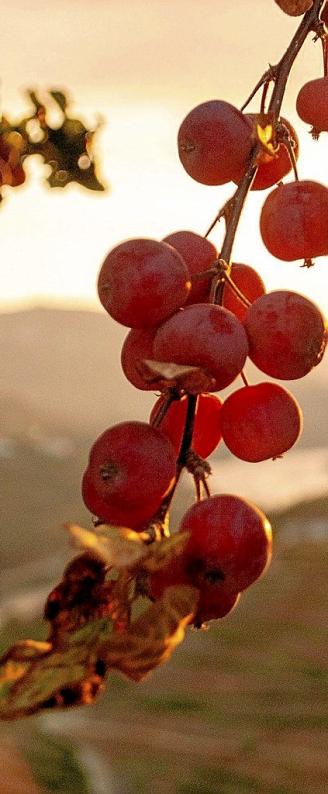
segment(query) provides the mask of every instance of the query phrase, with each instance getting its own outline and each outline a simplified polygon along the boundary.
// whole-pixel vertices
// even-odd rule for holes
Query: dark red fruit
[[[178,231],[167,236],[163,240],[175,248],[183,258],[190,274],[191,282],[191,290],[185,305],[200,302],[206,302],[209,295],[211,281],[211,277],[202,279],[195,279],[193,275],[209,270],[217,258],[218,255],[215,246],[207,239],[190,231]]]
[[[158,360],[200,367],[211,377],[215,379],[215,385],[210,391],[216,391],[224,388],[232,382],[242,370],[248,353],[248,347],[246,335],[243,327],[239,320],[228,310],[213,304],[200,303],[189,306],[179,312],[172,317],[158,329],[154,342],[154,356]]]
[[[176,456],[171,442],[158,430],[142,422],[131,421],[121,423],[106,430],[96,441],[90,451],[88,469],[88,478],[98,496],[108,504],[109,512],[112,508],[127,506],[127,513],[131,512],[130,506],[136,507],[149,504],[160,503],[172,484],[176,473]]]
[[[192,449],[200,456],[204,458],[208,457],[218,445],[222,437],[221,433],[220,424],[221,400],[217,397],[211,394],[199,394],[197,401],[192,442]],[[188,401],[186,395],[182,399],[173,401],[159,426],[162,433],[168,437],[172,443],[177,453],[179,452],[185,423]],[[151,412],[150,419],[150,424],[154,420],[165,399],[162,395],[156,402]]]
[[[235,107],[229,103],[221,100],[211,100],[203,103],[191,110],[182,123],[178,135],[178,146],[180,159],[187,173],[198,182],[209,185],[219,185],[233,180],[234,174],[244,167],[250,152],[250,135],[251,125],[248,119]]]
[[[301,410],[296,400],[291,393],[281,386],[272,382],[267,382],[245,387],[232,393],[223,403],[221,417],[223,438],[230,451],[240,459],[250,462],[258,462],[279,456],[291,448],[298,438],[302,429],[302,415]]]
[[[261,295],[265,293],[265,286],[259,274],[252,268],[245,264],[233,263],[231,267],[230,276],[238,288],[248,300],[251,303]],[[247,307],[232,289],[227,281],[224,287],[222,305],[234,314],[243,322],[247,312]]]
[[[199,588],[199,598],[197,611],[192,622],[196,627],[210,620],[222,618],[232,611],[239,601],[240,595],[226,591],[220,580],[216,580],[215,576],[211,575],[211,571],[202,570],[189,559],[184,552],[180,556],[171,561],[168,565],[150,576],[150,596],[155,599],[160,598],[169,586],[187,585]]]
[[[101,303],[109,314],[116,320],[124,325],[135,328],[141,328],[155,326],[160,324],[186,302],[191,286],[187,268],[182,258],[176,249],[166,243],[147,239],[134,239],[122,243],[109,252],[101,268],[98,280],[98,292]]]
[[[82,496],[84,503],[89,510],[94,515],[102,522],[131,528],[140,531],[144,530],[144,526],[154,516],[159,507],[159,503],[158,499],[153,502],[148,500],[142,503],[134,503],[128,498],[121,502],[116,499],[107,498],[105,493],[100,493],[95,486],[94,476],[90,468],[87,468],[83,475],[82,484]]]
[[[325,349],[326,339],[324,320],[320,311],[311,301],[297,293],[282,290],[268,293],[257,299],[248,310],[245,321],[245,327],[249,341],[250,350],[249,356],[259,369],[274,378],[285,380],[302,378],[321,361]]]
[[[270,525],[264,513],[254,505],[239,497],[225,494],[212,496],[193,505],[186,513],[180,525],[180,532],[187,531],[191,533],[183,552],[194,572],[199,570],[199,575],[217,582],[225,592],[237,593],[248,587],[263,574],[271,559],[272,534]]]
[[[297,98],[296,105],[297,113],[303,121],[310,124],[314,129],[314,133],[318,135],[322,131],[328,131],[328,75],[320,78],[309,81],[301,88]]]
[[[155,336],[157,332],[157,327],[145,329],[131,329],[124,342],[121,353],[121,365],[126,378],[137,388],[143,390],[154,390],[155,387],[153,381],[149,379],[150,373],[143,361],[146,359],[154,360],[153,349],[153,344]]]
[[[264,244],[270,253],[281,260],[290,261],[301,259],[309,260],[313,257],[326,255],[328,251],[328,189],[323,185],[314,181],[302,180],[280,185],[268,195],[263,206],[260,219],[260,230]]]
[[[277,183],[292,170],[292,163],[287,148],[283,142],[281,142],[276,152],[271,154],[263,149],[258,158],[258,169],[252,184],[251,190],[262,190],[270,187]],[[299,149],[299,141],[295,130],[289,121],[282,117],[280,121],[286,126],[294,143],[293,151],[296,160],[298,159]],[[245,172],[245,167],[235,176],[233,181],[238,185]],[[257,124],[258,114],[247,114],[253,126]],[[253,144],[256,139],[256,131],[254,128],[253,137]]]

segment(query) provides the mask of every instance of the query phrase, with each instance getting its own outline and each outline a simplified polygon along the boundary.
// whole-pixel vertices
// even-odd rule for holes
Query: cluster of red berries
[[[109,428],[93,443],[82,488],[84,503],[101,522],[129,526],[140,532],[163,516],[163,505],[167,506],[180,469],[192,455],[204,476],[206,459],[222,439],[233,454],[245,461],[256,462],[278,457],[292,447],[302,430],[302,415],[298,403],[287,389],[269,380],[248,386],[243,370],[247,357],[265,374],[283,381],[304,377],[322,358],[326,341],[325,324],[320,310],[308,299],[287,289],[266,293],[262,279],[250,265],[225,262],[209,240],[191,231],[176,231],[160,241],[148,239],[127,240],[110,251],[101,267],[98,283],[99,300],[112,318],[130,329],[122,348],[121,363],[126,377],[137,389],[162,391],[150,415],[149,423],[130,421]],[[251,188],[261,190],[280,183],[267,197],[261,213],[260,228],[264,244],[273,255],[285,260],[304,259],[308,265],[312,257],[328,254],[328,188],[312,181],[279,182],[295,165],[298,154],[298,139],[288,120],[243,113],[227,102],[215,99],[195,107],[184,120],[178,134],[179,155],[186,172],[197,181],[211,186],[233,181],[238,185],[254,161],[257,167]],[[254,582],[267,567],[271,553],[271,527],[260,509],[235,495],[208,495],[203,500],[199,489],[197,503],[189,509],[178,530],[190,532],[183,553],[150,578],[150,596],[156,598],[171,584],[186,583],[198,587],[200,595],[195,624],[227,614],[236,605],[240,592]],[[328,77],[304,85],[297,100],[298,113],[318,131],[328,129],[327,101]],[[165,376],[154,374],[158,362],[189,368],[203,375],[172,385]],[[223,401],[213,394],[232,384],[240,374],[245,383]],[[196,402],[188,448],[184,449],[190,394]],[[267,144],[263,144],[266,121],[270,132]],[[213,282],[220,280],[220,290],[213,290]]]

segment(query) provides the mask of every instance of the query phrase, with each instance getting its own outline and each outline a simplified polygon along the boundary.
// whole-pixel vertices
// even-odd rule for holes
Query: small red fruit
[[[197,401],[192,442],[192,448],[196,454],[204,458],[208,457],[218,445],[222,437],[220,425],[220,415],[222,402],[219,398],[211,394],[199,394]],[[186,395],[182,399],[172,402],[159,427],[162,433],[169,438],[178,454],[180,449],[185,422],[188,402]],[[165,398],[161,396],[154,405],[150,415],[150,423],[152,423],[163,403]]]
[[[259,274],[252,268],[246,264],[232,263],[230,274],[232,280],[247,299],[251,303],[261,295],[265,293],[265,286]],[[244,321],[247,311],[247,307],[237,295],[227,281],[224,286],[222,304],[225,308],[232,312],[240,321]]]
[[[291,448],[298,438],[302,429],[302,415],[301,410],[296,400],[291,393],[281,386],[272,382],[267,382],[244,387],[232,393],[223,403],[221,417],[223,440],[231,452],[239,458],[249,462],[258,462],[279,456]]]
[[[208,298],[211,282],[211,278],[195,279],[193,275],[209,270],[217,258],[218,255],[215,246],[207,239],[190,231],[178,231],[167,236],[163,240],[175,248],[183,258],[189,271],[191,280],[191,289],[185,305],[200,302],[206,302]]]
[[[277,151],[272,154],[263,150],[258,157],[258,169],[252,184],[251,190],[262,190],[270,187],[277,183],[292,170],[292,163],[287,148],[282,141],[278,147]],[[299,153],[299,144],[298,137],[295,130],[289,121],[282,117],[280,121],[287,129],[294,144],[293,150],[296,161]],[[234,182],[238,185],[245,172],[245,166],[234,178]],[[257,124],[258,114],[247,114],[253,126]],[[256,130],[253,131],[253,144],[256,139]]]
[[[271,559],[272,536],[271,527],[264,513],[254,505],[239,497],[225,494],[212,496],[197,503],[189,509],[182,520],[179,530],[191,532],[183,553],[192,563],[193,571],[198,570],[204,576],[220,583],[225,592],[237,593],[247,588],[264,573]]]
[[[316,305],[300,294],[285,290],[268,293],[258,298],[248,309],[244,325],[247,333],[250,348],[249,357],[259,369],[272,377],[284,380],[295,379],[303,377],[322,360],[326,343],[326,336],[324,318]]]
[[[263,205],[260,220],[260,231],[265,246],[272,255],[284,261],[291,261],[299,259],[311,260],[312,257],[321,256],[328,254],[328,189],[323,185],[314,181],[304,180],[280,185],[268,195]]]
[[[158,329],[154,342],[154,355],[157,360],[200,367],[211,377],[215,379],[215,384],[211,391],[216,391],[224,388],[232,382],[242,370],[248,353],[248,347],[246,335],[242,324],[233,314],[226,309],[212,304],[200,303],[186,307],[172,317]]]
[[[203,103],[191,110],[182,123],[178,135],[178,146],[180,159],[187,173],[198,182],[209,185],[219,185],[233,180],[235,173],[245,165],[250,152],[250,135],[251,125],[248,119],[235,107],[229,103],[221,100],[211,100]]]
[[[186,302],[191,287],[188,270],[182,258],[176,249],[166,243],[148,239],[133,239],[122,243],[109,252],[101,268],[98,280],[98,292],[101,303],[109,314],[120,323],[129,327],[137,328],[152,327],[160,324]]]
[[[320,78],[309,81],[301,88],[297,98],[296,105],[297,113],[303,121],[310,124],[313,128],[313,135],[318,138],[319,133],[323,131],[328,131],[328,75]]]
[[[155,387],[153,382],[149,377],[149,371],[144,363],[144,360],[150,360],[154,359],[153,350],[153,342],[158,329],[156,328],[131,329],[124,341],[121,353],[121,366],[126,377],[137,389],[154,391]]]

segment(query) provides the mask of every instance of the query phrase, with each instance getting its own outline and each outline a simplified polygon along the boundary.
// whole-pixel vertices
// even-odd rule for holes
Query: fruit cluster
[[[243,370],[248,358],[267,376],[281,381],[302,378],[322,359],[326,342],[325,321],[319,309],[306,297],[290,290],[266,291],[262,279],[250,265],[232,262],[231,250],[244,200],[249,190],[264,190],[276,185],[264,201],[260,219],[261,240],[272,255],[286,261],[303,260],[308,267],[314,258],[328,254],[328,187],[310,180],[299,180],[296,165],[299,148],[298,136],[289,121],[279,115],[289,68],[300,47],[301,35],[297,33],[284,58],[264,75],[258,86],[264,89],[258,114],[245,113],[224,100],[212,100],[196,106],[184,119],[178,133],[178,153],[183,166],[192,179],[209,186],[233,182],[238,186],[233,197],[217,215],[226,221],[226,233],[220,253],[208,239],[192,231],[180,230],[166,236],[162,241],[141,238],[124,241],[108,253],[99,272],[98,293],[103,307],[114,320],[129,328],[120,356],[125,377],[138,389],[161,391],[147,422],[128,421],[106,429],[92,447],[82,486],[83,501],[99,522],[129,527],[139,532],[148,532],[150,542],[155,528],[168,533],[166,518],[182,468],[188,468],[195,481],[197,500],[183,518],[178,531],[190,533],[184,549],[174,560],[148,578],[148,595],[157,600],[169,585],[189,584],[199,590],[198,608],[193,620],[195,625],[226,615],[237,603],[240,593],[264,573],[271,556],[271,528],[262,510],[233,494],[211,495],[207,480],[210,468],[206,460],[222,439],[231,452],[243,461],[256,462],[279,457],[294,445],[302,430],[302,412],[295,398],[284,386],[267,379],[250,386]],[[327,103],[328,79],[326,75],[303,86],[297,98],[297,110],[301,118],[312,125],[315,137],[328,127]],[[327,31],[325,27],[324,0],[315,0],[300,25],[303,37],[315,26],[326,53]],[[244,383],[223,401],[216,393],[235,382],[240,375]],[[264,106],[271,82],[274,86],[267,111]],[[295,181],[284,183],[280,181],[294,169]]]

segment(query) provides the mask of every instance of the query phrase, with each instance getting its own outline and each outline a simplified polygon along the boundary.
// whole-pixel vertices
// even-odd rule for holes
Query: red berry
[[[251,386],[244,387],[232,393],[223,403],[221,416],[222,426],[222,435],[226,445],[232,453],[243,460],[250,462],[256,462],[279,456],[291,448],[298,438],[302,429],[302,415],[301,410],[296,400],[291,393],[281,386],[270,382],[265,382]]]
[[[284,380],[301,378],[320,362],[324,352],[326,341],[325,327],[324,320],[318,308],[309,300],[303,296],[293,292],[280,290],[268,293],[258,298],[248,309],[245,321],[245,327],[249,341],[250,349],[249,356],[259,369],[272,377]]]
[[[229,103],[221,100],[211,100],[203,103],[191,110],[182,123],[178,135],[178,146],[180,159],[187,173],[198,182],[209,185],[218,185],[231,181],[238,170],[244,167],[250,152],[250,137],[251,125],[248,119],[235,107]]]
[[[211,394],[199,394],[196,409],[192,442],[192,448],[196,454],[204,458],[208,457],[218,445],[222,437],[221,433],[220,422],[221,400],[217,397]],[[180,449],[185,422],[188,402],[186,395],[182,399],[172,402],[160,425],[161,432],[169,438],[178,454]],[[154,420],[165,399],[163,396],[158,399],[153,408],[150,415],[150,424]]]
[[[109,252],[101,268],[98,280],[98,292],[101,303],[109,314],[116,320],[126,326],[140,328],[158,325],[186,302],[191,287],[187,268],[182,258],[174,248],[166,243],[147,239],[133,239],[122,243]]]
[[[245,589],[261,576],[270,562],[272,539],[270,524],[262,511],[254,505],[239,497],[232,495],[215,495],[197,503],[188,510],[180,525],[180,531],[187,531],[191,533],[184,550],[184,554],[192,563],[193,570],[198,571],[203,578],[209,578],[220,583],[225,592],[237,593]]]
[[[277,183],[292,170],[292,164],[287,147],[281,141],[276,152],[271,154],[263,149],[258,158],[258,169],[250,190],[261,190],[266,189]],[[299,149],[299,144],[296,132],[291,123],[284,118],[279,119],[286,126],[295,145],[293,149],[296,161],[298,159]],[[258,114],[247,114],[254,130],[253,135],[253,144],[256,139],[256,131],[253,126],[257,124]],[[239,183],[245,172],[245,167],[234,176],[234,182]]]
[[[248,348],[246,335],[243,327],[239,320],[228,310],[213,304],[200,303],[189,306],[179,312],[172,317],[158,329],[154,342],[154,356],[158,360],[200,367],[211,377],[217,382],[211,391],[223,389],[233,381],[242,370],[247,356]]]
[[[248,300],[251,303],[261,295],[265,293],[265,286],[259,274],[252,268],[246,264],[233,263],[231,267],[230,276],[238,288]],[[243,322],[247,312],[247,307],[235,293],[227,281],[224,287],[222,305],[234,314]]]
[[[158,430],[145,423],[135,421],[123,422],[108,429],[96,440],[90,452],[88,469],[89,473],[89,478],[98,495],[115,508],[116,501],[119,507],[127,503],[127,511],[131,502],[134,506],[150,503],[160,502],[170,487],[174,479],[176,471],[176,456],[171,442]]]
[[[132,528],[136,530],[141,531],[146,523],[154,516],[159,506],[158,500],[153,502],[147,501],[135,504],[127,498],[125,501],[120,502],[111,498],[107,499],[105,493],[99,493],[95,485],[95,480],[90,468],[87,468],[83,475],[82,484],[82,497],[85,504],[92,514],[96,516],[101,522]]]
[[[149,380],[149,371],[144,363],[145,359],[154,359],[153,350],[153,346],[154,338],[157,332],[157,327],[145,329],[131,329],[124,342],[121,353],[121,365],[126,378],[137,388],[143,390],[154,390],[154,386],[153,382]]]
[[[297,113],[303,121],[310,124],[314,129],[314,133],[318,134],[322,131],[328,131],[328,75],[320,78],[309,81],[301,88],[297,98],[296,105]]]
[[[269,252],[274,256],[282,260],[289,261],[300,259],[310,259],[316,256],[322,256],[328,254],[328,189],[322,184],[312,181],[303,180],[280,185],[268,195],[263,205],[260,220],[260,229],[263,241]]]
[[[190,231],[178,231],[167,236],[163,240],[175,248],[183,258],[190,274],[191,280],[191,290],[185,305],[200,302],[206,302],[208,298],[210,287],[211,277],[197,280],[193,278],[195,274],[209,270],[217,258],[218,255],[215,247],[210,241],[203,237]]]
[[[193,620],[194,625],[198,626],[212,619],[222,618],[232,611],[239,601],[240,594],[233,593],[225,591],[221,581],[216,581],[215,576],[211,576],[211,571],[207,574],[206,570],[200,570],[198,566],[182,552],[180,556],[174,559],[167,565],[155,573],[150,578],[150,595],[155,599],[160,598],[169,586],[187,585],[199,588],[199,598],[197,611]]]

